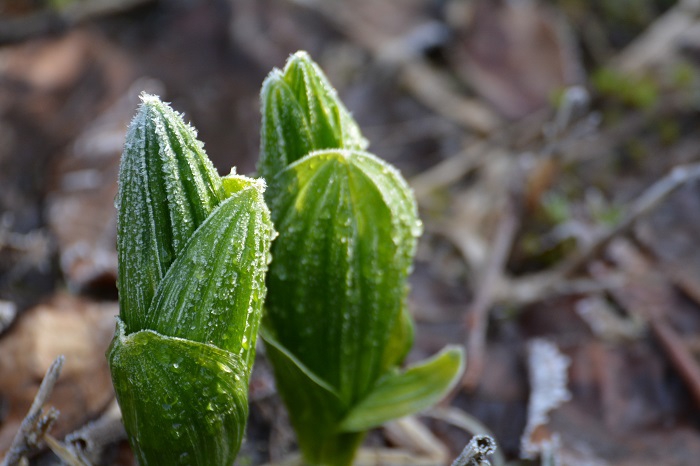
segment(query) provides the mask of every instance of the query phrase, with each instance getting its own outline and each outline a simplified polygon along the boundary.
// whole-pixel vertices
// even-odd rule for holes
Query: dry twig
[[[17,306],[13,302],[2,300],[0,300],[0,335],[11,325],[15,318],[17,314]]]
[[[61,10],[44,9],[35,13],[16,18],[0,18],[0,43],[18,42],[36,36],[42,35],[59,30],[63,30],[92,18],[104,16],[131,9],[154,0],[93,0],[87,1],[71,2],[69,6]]]
[[[700,163],[676,166],[668,175],[663,177],[647,189],[626,208],[624,217],[617,225],[602,234],[591,244],[578,254],[565,261],[557,270],[558,274],[568,278],[576,273],[592,259],[596,257],[609,245],[612,240],[629,232],[637,220],[650,212],[676,190],[690,181],[700,178]]]
[[[453,407],[435,407],[423,413],[424,416],[445,422],[461,429],[474,436],[482,436],[495,437],[491,431],[477,419],[469,415],[459,408]],[[494,466],[503,466],[507,463],[505,457],[501,451],[497,449],[492,453]]]
[[[629,274],[633,280],[626,286],[611,293],[614,299],[631,313],[635,313],[647,320],[652,331],[672,364],[686,383],[697,404],[700,405],[700,366],[682,337],[668,322],[664,317],[665,310],[672,306],[672,290],[670,284],[664,279],[656,275],[653,267],[645,257],[628,242],[620,242],[613,245],[614,258],[620,268]],[[590,271],[595,275],[604,278],[611,272],[601,264],[595,264]]]
[[[58,413],[53,407],[44,412],[43,407],[50,395],[60,374],[64,361],[64,356],[59,356],[49,367],[26,417],[24,419],[3,461],[0,466],[13,466],[19,464],[23,457],[33,449],[37,448],[52,425],[58,417]]]
[[[403,47],[396,39],[388,37],[358,17],[351,7],[341,2],[331,2],[320,0],[288,0],[293,3],[319,12],[332,24],[336,26],[355,42],[369,52],[377,62],[393,67],[398,73],[398,81],[407,88],[417,100],[440,115],[470,130],[486,135],[498,128],[501,122],[494,112],[484,105],[477,99],[470,99],[453,90],[450,82],[416,53],[412,52],[409,47]]]
[[[654,183],[624,209],[625,215],[619,223],[601,234],[582,250],[565,259],[560,265],[551,270],[526,276],[510,281],[502,289],[503,293],[499,298],[504,301],[520,304],[530,303],[553,294],[565,294],[569,292],[578,293],[585,291],[613,289],[623,284],[625,280],[618,277],[603,283],[591,283],[582,288],[570,285],[577,283],[587,283],[571,279],[588,264],[599,256],[613,240],[629,233],[639,219],[648,214],[679,188],[689,182],[700,178],[700,163],[676,166],[671,172]]]
[[[479,381],[483,370],[487,328],[488,324],[488,312],[494,303],[495,293],[498,282],[502,280],[504,268],[512,247],[519,223],[519,218],[514,209],[511,202],[509,202],[500,218],[491,252],[481,282],[478,287],[476,296],[466,317],[466,325],[468,330],[467,339],[465,344],[468,357],[468,364],[463,379],[463,386],[471,389],[475,388]]]
[[[120,410],[116,399],[114,399],[102,416],[96,420],[87,424],[81,428],[66,436],[65,443],[67,450],[74,456],[78,458],[85,463],[96,463],[102,455],[105,447],[121,441],[127,438],[122,419]]]
[[[638,37],[621,52],[614,62],[618,69],[629,74],[642,72],[651,66],[666,62],[676,51],[683,35],[693,28],[697,23],[697,18],[700,13],[700,0],[682,0],[653,22],[650,28]]]
[[[458,457],[452,464],[452,466],[486,466],[490,465],[487,456],[493,454],[496,449],[496,443],[490,436],[482,435],[478,435],[473,437]]]
[[[60,458],[65,463],[70,466],[90,466],[90,463],[83,461],[75,456],[65,445],[46,432],[43,437],[44,440],[54,454]]]

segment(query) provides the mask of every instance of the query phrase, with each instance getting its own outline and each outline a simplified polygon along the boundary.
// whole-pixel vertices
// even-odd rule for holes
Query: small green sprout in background
[[[309,464],[349,465],[367,430],[393,419],[415,413],[438,401],[456,383],[463,366],[462,350],[450,347],[429,360],[402,371],[398,368],[413,344],[413,324],[406,308],[407,280],[421,227],[413,194],[397,170],[368,152],[360,130],[317,65],[302,51],[292,56],[283,71],[273,70],[263,85],[261,106],[263,115],[260,172],[269,185],[266,197],[279,236],[273,244],[273,258],[267,278],[268,290],[263,335],[279,391],[286,405],[305,461]]]
[[[221,179],[206,155],[194,132],[173,110],[153,96],[143,95],[140,109],[129,127],[120,168],[117,202],[120,311],[117,333],[107,353],[115,389],[129,439],[140,465],[232,465],[240,447],[248,414],[248,384],[265,293],[265,278],[273,229],[263,197],[264,182],[232,174]]]

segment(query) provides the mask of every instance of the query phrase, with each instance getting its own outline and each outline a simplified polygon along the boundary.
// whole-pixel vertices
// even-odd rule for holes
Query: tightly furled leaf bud
[[[316,63],[312,61],[306,52],[298,52],[290,57],[283,71],[276,69],[272,71],[263,84],[261,95],[261,101],[263,117],[262,125],[261,154],[258,166],[259,174],[267,180],[271,179],[288,165],[316,150],[337,149],[364,150],[368,143],[362,136],[359,127],[337,96],[336,92]]]
[[[130,127],[121,164],[117,202],[119,223],[118,234],[120,312],[117,333],[107,354],[117,395],[130,441],[141,466],[171,464],[208,465],[232,465],[240,447],[248,411],[248,381],[254,357],[256,339],[266,291],[264,282],[274,230],[263,197],[265,182],[235,175],[220,179],[191,128],[155,96],[146,96]]]

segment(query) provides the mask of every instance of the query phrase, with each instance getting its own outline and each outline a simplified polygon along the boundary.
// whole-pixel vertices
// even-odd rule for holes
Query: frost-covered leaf
[[[245,362],[237,355],[203,343],[163,336],[149,330],[126,335],[124,325],[120,322],[117,335],[107,353],[117,396],[130,442],[141,466],[176,465],[180,464],[204,466],[233,464],[243,437],[248,411],[247,369]]]
[[[464,364],[463,352],[461,348],[453,347],[448,347],[434,357],[408,369],[402,372],[389,373],[382,378],[368,395],[357,403],[339,425],[340,430],[346,432],[354,432],[367,430],[378,426],[390,420],[416,413],[427,408],[441,399],[453,387],[462,371]]]
[[[344,403],[351,403],[363,397],[385,370],[385,350],[397,325],[405,325],[400,316],[407,290],[406,285],[417,237],[421,229],[411,192],[396,170],[368,153],[349,151],[322,151],[311,154],[291,165],[273,180],[284,188],[269,202],[279,236],[273,245],[273,260],[268,277],[269,292],[266,306],[269,323],[281,344],[315,373],[338,391]]]
[[[455,379],[462,360],[451,350],[426,364],[397,375],[397,369],[412,345],[413,326],[405,305],[407,280],[421,227],[412,191],[396,169],[363,150],[367,144],[353,120],[316,64],[304,52],[291,56],[283,72],[275,69],[267,78],[262,93],[263,124],[259,170],[271,188],[265,193],[279,237],[273,244],[273,258],[267,278],[268,290],[265,319],[267,348],[281,394],[287,406],[306,464],[349,465],[367,427],[419,410],[436,401]],[[375,414],[367,412],[380,404]]]
[[[261,132],[261,158],[258,165],[259,171],[262,175],[268,177],[280,172],[291,162],[307,154],[313,150],[313,144],[307,116],[298,102],[280,70],[274,70],[264,82],[261,94],[261,112],[263,116]]]
[[[347,149],[362,150],[367,147],[367,142],[362,136],[357,124],[338,97],[336,92],[320,69],[305,52],[298,52],[289,58],[283,71],[274,69],[264,82],[261,94],[262,113],[263,117],[261,135],[261,156],[258,169],[261,175],[270,180],[288,165],[305,156],[312,151],[326,149]]]
[[[225,196],[219,176],[204,152],[202,143],[196,139],[196,131],[184,122],[180,116],[155,96],[142,95],[142,103],[128,130],[119,173],[119,191],[117,197],[118,219],[118,236],[117,243],[119,267],[118,280],[120,295],[120,314],[130,332],[142,329],[146,314],[159,283],[191,235]]]
[[[269,249],[273,230],[268,210],[263,199],[263,184],[255,180],[240,178],[239,183],[247,182],[248,186],[234,193],[215,210],[193,235],[160,284],[145,322],[145,327],[161,334],[214,345],[239,355],[251,366],[257,333],[266,291],[264,282],[269,258]]]
[[[266,183],[234,174],[220,178],[207,158],[192,128],[156,97],[144,96],[139,112],[131,124],[120,169],[118,249],[119,257],[120,317],[118,332],[108,353],[111,373],[131,444],[141,465],[179,464],[232,466],[241,443],[247,416],[247,390],[265,294],[265,274],[270,257],[269,250],[274,231],[263,196]]]

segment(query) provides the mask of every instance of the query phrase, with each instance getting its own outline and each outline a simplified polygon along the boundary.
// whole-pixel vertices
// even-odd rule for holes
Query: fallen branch
[[[637,220],[649,213],[676,190],[690,181],[700,178],[700,163],[675,166],[671,172],[657,181],[646,190],[625,209],[625,215],[619,223],[602,234],[581,252],[567,260],[557,269],[559,275],[567,278],[578,272],[592,259],[597,257],[610,243],[614,239],[629,232]]]
[[[467,368],[463,376],[462,385],[469,389],[476,388],[483,371],[487,329],[488,325],[488,312],[494,303],[495,293],[498,282],[502,279],[503,273],[519,223],[519,218],[509,201],[499,221],[492,249],[481,282],[478,287],[471,307],[466,316],[467,338],[465,344],[468,361]]]

